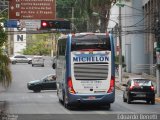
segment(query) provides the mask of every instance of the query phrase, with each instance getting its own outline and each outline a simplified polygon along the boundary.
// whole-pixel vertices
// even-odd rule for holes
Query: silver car
[[[10,57],[10,60],[12,64],[21,63],[26,63],[31,64],[32,63],[32,59],[30,58],[25,57],[27,56],[21,55],[16,55],[12,57]]]
[[[35,65],[44,67],[44,58],[41,56],[34,56],[32,59],[32,67],[35,66]]]

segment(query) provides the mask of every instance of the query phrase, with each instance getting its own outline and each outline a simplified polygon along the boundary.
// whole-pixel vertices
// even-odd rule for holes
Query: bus
[[[114,45],[113,36],[109,33],[78,33],[74,34],[70,34],[60,38],[57,41],[57,53],[54,67],[56,72],[57,90],[57,94],[59,101],[63,103],[66,108],[69,109],[74,106],[83,104],[86,105],[91,105],[106,106],[110,110],[110,104],[114,102],[115,98],[115,62]]]

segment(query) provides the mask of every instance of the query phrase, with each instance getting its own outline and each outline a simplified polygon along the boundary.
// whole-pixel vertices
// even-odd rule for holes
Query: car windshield
[[[144,79],[134,79],[132,83],[133,86],[152,86],[152,82],[150,80]]]
[[[35,57],[32,59],[42,59],[42,57]]]
[[[27,58],[24,56],[15,56],[15,58]]]
[[[54,77],[54,75],[48,75],[50,76],[46,76],[41,79],[43,80],[55,80]]]

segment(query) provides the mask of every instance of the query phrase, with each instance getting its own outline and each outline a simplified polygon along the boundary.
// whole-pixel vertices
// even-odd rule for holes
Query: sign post
[[[49,0],[45,1],[41,0],[10,0],[9,3],[9,19],[18,19],[16,20],[25,19],[35,19],[33,20],[37,19],[52,20],[56,18],[56,0]]]

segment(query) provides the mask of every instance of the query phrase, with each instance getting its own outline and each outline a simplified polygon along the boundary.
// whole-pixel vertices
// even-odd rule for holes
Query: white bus
[[[62,38],[58,39],[57,44],[57,52],[55,65],[57,80],[57,93],[59,100],[63,103],[66,108],[69,108],[73,106],[84,104],[89,105],[89,104],[96,105],[103,105],[107,106],[108,110],[110,108],[110,104],[114,102],[115,98],[115,77],[114,44],[112,35],[107,33],[80,33],[78,34],[73,34],[75,35],[70,34]]]

